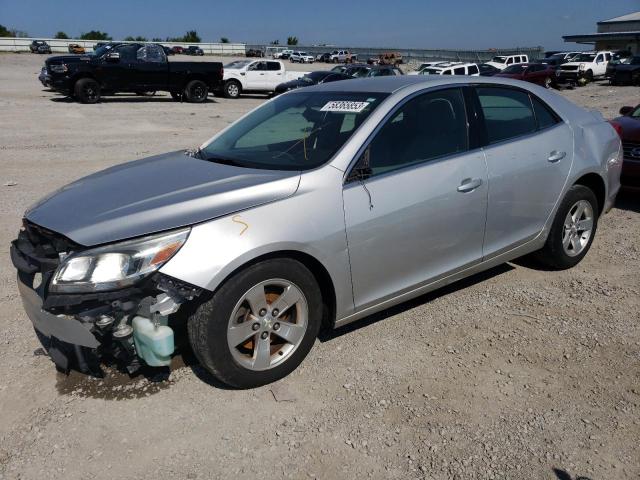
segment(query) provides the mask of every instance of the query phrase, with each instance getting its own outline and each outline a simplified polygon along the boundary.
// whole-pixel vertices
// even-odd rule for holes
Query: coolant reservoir
[[[163,366],[169,366],[171,359],[171,355],[174,351],[174,333],[172,329],[165,325],[155,325],[150,319],[140,316],[135,316],[132,322],[134,342],[138,355],[150,366],[158,367]]]

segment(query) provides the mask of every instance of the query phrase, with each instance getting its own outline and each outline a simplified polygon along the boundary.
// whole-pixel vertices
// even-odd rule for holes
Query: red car
[[[523,63],[519,64],[511,65],[494,76],[521,80],[537,84],[549,88],[554,85],[555,73],[555,68],[547,64],[541,63]]]
[[[180,46],[175,46],[171,48],[171,51],[175,54],[183,54],[184,52],[184,48]]]
[[[621,138],[623,147],[624,157],[621,175],[621,184],[627,186],[640,187],[640,105],[634,107],[626,106],[621,108],[620,113],[622,116],[616,118],[610,122],[619,134]]]

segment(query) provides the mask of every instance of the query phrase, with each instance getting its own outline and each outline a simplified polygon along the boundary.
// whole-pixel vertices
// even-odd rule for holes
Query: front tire
[[[184,97],[188,102],[193,103],[202,103],[207,100],[208,91],[208,87],[204,81],[198,80],[192,80],[186,85],[184,92]]]
[[[597,198],[591,189],[582,185],[574,185],[568,191],[558,209],[545,245],[536,255],[540,261],[550,267],[558,270],[571,268],[579,263],[588,252],[595,236],[599,213]]]
[[[241,86],[239,82],[233,80],[229,80],[224,84],[223,91],[225,97],[234,99],[239,97],[241,93]]]
[[[75,96],[81,103],[88,104],[93,104],[97,103],[100,99],[101,94],[100,89],[100,85],[94,79],[88,78],[82,78],[76,82],[74,88],[74,92]]]
[[[544,88],[548,89],[552,88],[552,84],[553,84],[552,80],[550,77],[546,77],[544,80],[543,84]]]
[[[236,388],[251,388],[270,383],[282,378],[294,370],[304,359],[313,346],[321,325],[323,309],[321,292],[313,275],[304,265],[293,259],[282,258],[266,260],[238,272],[225,282],[210,299],[202,303],[188,319],[188,330],[190,342],[195,354],[204,368],[221,381]]]

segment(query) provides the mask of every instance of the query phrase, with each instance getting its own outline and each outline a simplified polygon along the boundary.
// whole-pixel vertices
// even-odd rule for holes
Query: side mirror
[[[110,52],[106,54],[105,59],[108,62],[112,63],[116,63],[120,61],[120,53],[118,52]]]
[[[634,109],[633,107],[629,106],[624,106],[620,109],[619,113],[624,116],[631,114]]]

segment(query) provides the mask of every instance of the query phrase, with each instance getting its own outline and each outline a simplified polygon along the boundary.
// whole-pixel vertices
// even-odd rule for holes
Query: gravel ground
[[[507,264],[322,337],[302,366],[287,378],[273,385],[247,391],[226,390],[188,359],[176,358],[169,380],[159,382],[112,372],[104,379],[58,374],[42,351],[21,306],[8,253],[9,243],[17,233],[23,211],[40,196],[81,176],[127,160],[196,145],[264,100],[261,96],[231,100],[216,98],[203,105],[174,103],[166,94],[149,99],[121,95],[97,105],[79,105],[41,88],[35,76],[44,58],[34,55],[0,54],[2,127],[0,131],[0,365],[0,479],[222,478],[569,479],[582,475],[595,480],[640,477],[640,325],[640,203],[637,192],[624,192],[614,210],[602,218],[592,249],[580,266],[566,272],[546,272],[524,262]],[[609,118],[624,104],[637,104],[639,88],[596,85],[561,92],[576,103],[599,109]]]

